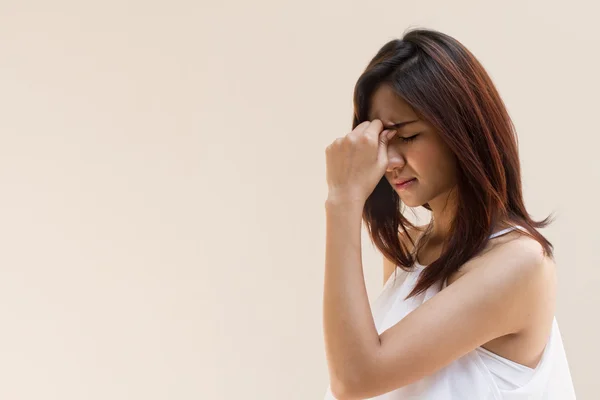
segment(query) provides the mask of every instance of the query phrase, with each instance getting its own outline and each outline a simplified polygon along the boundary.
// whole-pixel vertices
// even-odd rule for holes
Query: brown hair
[[[504,104],[491,79],[475,56],[457,40],[441,32],[421,28],[405,32],[402,38],[389,41],[378,51],[357,81],[354,92],[354,104],[353,129],[368,118],[371,97],[380,85],[387,84],[423,118],[433,126],[456,157],[458,174],[457,193],[457,211],[452,224],[450,237],[440,258],[424,269],[416,286],[409,296],[421,293],[436,282],[444,281],[462,265],[483,250],[497,222],[508,222],[522,226],[526,230],[525,234],[540,243],[546,256],[553,257],[553,245],[535,229],[542,228],[552,222],[551,215],[541,221],[534,221],[527,212],[523,200],[520,165],[516,132]],[[410,270],[415,260],[416,249],[411,253],[397,235],[401,228],[414,245],[406,227],[415,228],[403,215],[404,206],[395,191],[384,176],[366,201],[362,216],[374,245],[389,259],[405,270]],[[428,204],[423,204],[426,209],[431,210]]]

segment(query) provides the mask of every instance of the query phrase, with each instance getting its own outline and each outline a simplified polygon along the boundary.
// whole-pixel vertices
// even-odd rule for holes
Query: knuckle
[[[358,140],[360,141],[360,143],[368,144],[373,141],[372,140],[370,136],[366,134],[365,135],[361,135]]]

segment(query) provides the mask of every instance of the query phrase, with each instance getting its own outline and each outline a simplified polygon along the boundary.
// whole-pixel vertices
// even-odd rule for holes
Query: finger
[[[395,134],[395,130],[386,129],[380,133],[378,140],[380,144],[387,145],[391,137]]]
[[[384,129],[383,124],[379,119],[375,119],[367,126],[363,134],[369,136],[374,140],[378,140],[380,135]]]
[[[362,135],[365,129],[370,125],[371,121],[366,120],[356,126],[351,132],[346,135],[348,137],[353,137],[355,138]]]
[[[384,160],[381,162],[387,162],[387,152],[389,140],[396,134],[396,130],[391,129],[393,130],[387,129],[389,130],[385,130],[380,134],[379,138],[378,155],[378,159],[380,160]]]
[[[387,129],[381,133],[381,136],[384,136],[386,143],[390,140],[396,135],[398,131],[395,129]]]

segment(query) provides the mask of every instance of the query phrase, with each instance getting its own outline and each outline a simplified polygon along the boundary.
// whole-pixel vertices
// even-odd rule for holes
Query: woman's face
[[[383,123],[384,127],[389,128],[397,124],[397,133],[390,141],[388,147],[388,165],[385,175],[388,181],[396,191],[404,204],[410,207],[418,207],[436,200],[443,201],[448,193],[456,184],[456,159],[454,155],[435,130],[428,122],[420,119],[412,108],[403,99],[396,95],[388,85],[381,85],[372,96],[369,120],[380,119]],[[396,182],[413,180],[406,185],[397,187]]]

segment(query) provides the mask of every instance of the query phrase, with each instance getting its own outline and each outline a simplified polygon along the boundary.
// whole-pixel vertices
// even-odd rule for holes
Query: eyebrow
[[[414,123],[419,121],[419,119],[416,120],[406,121],[399,123],[387,126],[384,126],[385,129],[399,129],[409,124]]]

